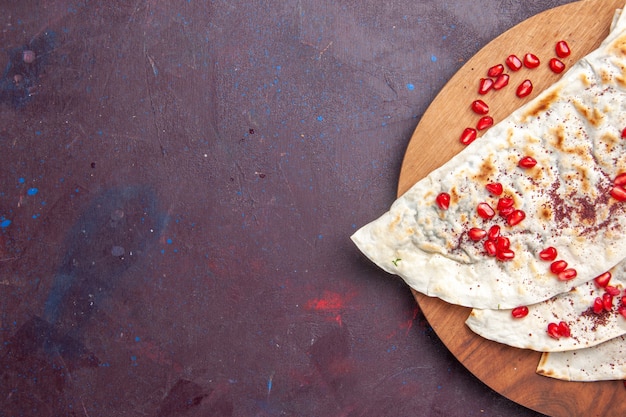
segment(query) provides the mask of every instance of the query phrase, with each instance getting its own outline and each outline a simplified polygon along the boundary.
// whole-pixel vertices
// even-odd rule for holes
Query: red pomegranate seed
[[[495,214],[495,212],[491,206],[487,203],[486,202],[482,202],[478,204],[477,209],[477,213],[480,217],[484,219],[488,219],[492,218]]]
[[[497,250],[505,250],[510,248],[510,240],[506,237],[502,236],[498,236],[495,241]]]
[[[552,247],[548,247],[544,249],[539,253],[539,254],[540,259],[547,261],[551,261],[555,260],[557,256],[557,252],[556,248]]]
[[[515,210],[506,217],[507,223],[510,226],[514,226],[518,224],[525,219],[525,214],[526,213],[521,210]]]
[[[555,46],[555,51],[558,57],[560,58],[564,58],[570,55],[571,52],[569,47],[566,41],[562,40],[558,42],[557,42]]]
[[[503,191],[503,187],[501,183],[488,183],[487,185],[486,183],[486,188],[491,194],[496,195],[501,195]]]
[[[614,185],[622,186],[626,185],[626,173],[622,173],[618,175],[617,175],[614,181],[613,182]]]
[[[468,145],[472,142],[477,138],[477,132],[475,129],[471,128],[466,128],[462,133],[460,138],[460,142],[464,145]]]
[[[515,208],[513,207],[508,207],[506,208],[501,209],[503,210],[499,210],[499,213],[501,217],[506,219],[507,218],[515,211]]]
[[[549,62],[549,66],[550,68],[553,72],[558,74],[564,71],[565,67],[565,65],[563,62],[556,58],[552,58]]]
[[[618,308],[618,313],[624,317],[625,319],[626,317],[626,305],[620,305]]]
[[[608,284],[605,288],[605,291],[611,295],[614,296],[619,296],[620,292],[621,291],[617,288],[613,286],[608,286]]]
[[[626,138],[626,128],[624,128],[621,133],[621,137],[622,139]]]
[[[468,236],[471,240],[476,241],[478,241],[484,238],[487,234],[488,233],[484,230],[479,228],[472,227],[468,232]]]
[[[529,312],[529,310],[527,306],[520,306],[515,308],[514,308],[511,313],[513,317],[518,319],[527,316]]]
[[[547,327],[547,332],[549,336],[555,339],[559,339],[561,337],[559,329],[559,325],[555,323],[549,323]]]
[[[600,297],[596,297],[593,304],[593,311],[595,314],[599,314],[603,312],[604,310],[604,305],[602,300]]]
[[[490,240],[495,242],[496,240],[500,235],[500,231],[501,229],[499,225],[494,225],[492,226],[491,226],[488,232],[487,237]]]
[[[478,94],[485,95],[492,88],[494,83],[493,79],[489,78],[481,78],[479,84]]]
[[[561,337],[570,337],[571,335],[570,327],[569,326],[566,322],[562,321],[558,323],[558,331]]]
[[[508,261],[514,259],[515,255],[513,251],[509,249],[499,250],[496,249],[496,258],[501,261]]]
[[[533,84],[530,80],[526,79],[519,85],[516,91],[516,95],[520,98],[526,97],[527,96],[532,93],[533,88]]]
[[[490,240],[486,240],[483,245],[485,250],[489,256],[495,256],[497,253],[497,249],[494,241]]]
[[[522,67],[522,63],[521,61],[516,55],[512,54],[507,57],[505,61],[507,67],[513,71],[517,71]]]
[[[489,108],[487,104],[484,101],[480,100],[476,100],[472,102],[471,107],[472,111],[477,114],[481,115],[485,115],[489,112]]]
[[[610,271],[608,271],[594,278],[594,282],[596,286],[600,288],[604,288],[608,286],[608,284],[612,277],[612,275]]]
[[[493,85],[493,89],[495,90],[499,90],[508,85],[510,77],[508,74],[500,74],[495,80]]]
[[[478,131],[483,130],[488,128],[492,126],[494,122],[493,118],[490,116],[482,116],[477,123],[476,128]]]
[[[489,68],[487,72],[488,77],[492,77],[493,78],[498,76],[502,74],[504,70],[504,66],[502,64],[498,64]]]
[[[442,210],[446,210],[449,208],[450,200],[450,195],[445,192],[441,192],[436,198],[436,202],[440,209]]]
[[[560,281],[568,281],[576,277],[577,276],[577,272],[574,268],[569,268],[559,272],[557,276]]]
[[[535,55],[531,53],[527,53],[524,57],[523,62],[524,62],[524,66],[530,69],[538,67],[540,65],[540,61],[538,57]]]
[[[562,260],[558,260],[553,262],[550,266],[550,271],[555,274],[558,274],[562,272],[566,269],[568,265],[566,261]]]
[[[618,185],[615,185],[610,191],[610,195],[614,198],[619,201],[626,201],[626,189]]]
[[[513,198],[507,197],[503,197],[498,200],[497,207],[497,209],[500,211],[506,208],[512,208],[514,204],[514,202]]]
[[[602,300],[603,306],[606,311],[611,311],[613,307],[613,297],[612,295],[608,293],[604,293],[602,296]]]
[[[520,159],[518,163],[518,166],[522,168],[530,168],[534,167],[537,163],[537,161],[533,158],[529,156],[525,156]]]

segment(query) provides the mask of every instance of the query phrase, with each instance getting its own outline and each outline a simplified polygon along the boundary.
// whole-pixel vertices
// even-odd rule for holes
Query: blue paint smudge
[[[7,228],[12,223],[11,220],[6,219],[2,219],[0,222],[0,228]]]
[[[437,56],[433,55],[431,55],[431,62],[436,62],[437,60]]]
[[[36,195],[38,193],[38,189],[34,187],[27,190],[27,195],[32,196]]]
[[[322,118],[324,117],[320,115],[320,116],[317,117],[317,120],[321,122],[321,121],[325,120]]]
[[[412,83],[408,83],[407,82],[406,87],[409,91],[413,91],[415,88],[415,87]]]

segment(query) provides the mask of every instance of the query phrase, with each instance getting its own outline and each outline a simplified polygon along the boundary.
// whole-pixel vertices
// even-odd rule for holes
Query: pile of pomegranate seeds
[[[558,253],[555,247],[548,247],[539,252],[539,258],[547,262],[551,262],[549,268],[550,272],[555,275],[561,281],[568,281],[574,279],[577,275],[577,271],[573,268],[568,268],[568,263],[564,260],[561,259],[557,260]]]
[[[547,332],[549,336],[555,339],[558,339],[562,337],[571,337],[571,332],[569,326],[566,322],[562,321],[558,323],[549,323],[547,327]]]
[[[625,318],[626,318],[626,291],[622,294],[621,290],[614,286],[609,285],[612,277],[610,270],[593,279],[596,287],[604,289],[604,293],[600,296],[595,298],[592,307],[592,311],[596,314],[601,314],[604,312],[610,312],[613,310],[615,297],[619,297],[621,295],[618,306],[617,312]]]
[[[487,69],[487,76],[479,79],[478,90],[478,94],[482,96],[486,95],[492,90],[497,91],[505,88],[509,83],[510,79],[510,75],[505,72],[505,68],[512,72],[520,71],[523,68],[530,69],[539,68],[541,61],[538,56],[528,51],[521,60],[516,54],[511,54],[504,59],[504,64],[496,64]],[[489,113],[489,106],[482,100],[475,100],[471,105],[472,112],[482,116],[476,125],[476,128],[466,128],[462,133],[460,137],[460,142],[464,145],[468,145],[474,141],[477,137],[477,131],[485,130],[494,124],[493,118],[485,116]],[[558,74],[564,71],[566,66],[561,59],[568,57],[571,53],[569,46],[566,41],[560,40],[555,45],[555,51],[556,57],[551,58],[548,62],[548,66],[552,72]],[[523,98],[529,96],[533,90],[533,84],[530,79],[526,79],[516,87],[516,97]]]
[[[619,201],[626,201],[626,173],[621,173],[615,178],[613,182],[613,186],[610,191],[610,195],[614,198]]]

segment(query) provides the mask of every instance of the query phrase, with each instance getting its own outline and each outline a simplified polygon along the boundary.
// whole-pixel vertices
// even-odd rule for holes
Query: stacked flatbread
[[[560,80],[496,125],[445,164],[432,172],[395,201],[387,212],[355,233],[351,238],[362,252],[385,271],[401,276],[415,291],[474,309],[467,321],[468,327],[484,337],[514,346],[551,353],[543,355],[538,371],[544,375],[571,380],[626,379],[626,361],[616,357],[612,366],[593,365],[574,371],[574,367],[589,356],[619,354],[625,349],[626,319],[621,299],[626,285],[626,238],[626,202],[614,196],[616,178],[626,171],[626,140],[621,136],[626,124],[626,16],[618,12],[611,31],[600,47],[575,64]],[[484,240],[472,236],[471,230],[495,231],[506,239],[507,257],[485,253]],[[542,255],[549,247],[573,274],[561,275],[551,270],[551,262]],[[514,221],[498,213],[503,197],[525,216]],[[568,323],[568,334],[564,336],[546,332],[546,326],[552,323]],[[593,304],[608,291],[612,294],[611,304],[594,312]],[[528,315],[516,319],[511,312],[521,306],[528,306]],[[611,271],[611,281],[600,286],[593,279]],[[528,156],[537,162],[533,167],[519,162]],[[449,204],[437,204],[440,195],[448,196]],[[493,192],[492,184],[502,185],[502,192]]]

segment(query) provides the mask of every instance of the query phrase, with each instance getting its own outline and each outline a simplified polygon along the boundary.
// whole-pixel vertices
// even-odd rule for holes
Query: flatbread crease
[[[386,213],[358,230],[351,238],[364,254],[385,271],[398,275],[417,291],[455,304],[482,309],[505,309],[538,303],[586,282],[614,266],[626,256],[626,204],[609,196],[615,176],[626,171],[626,140],[621,139],[621,132],[626,126],[626,18],[620,16],[610,34],[598,48],[572,66],[557,82],[493,127],[449,161],[418,182],[394,202]],[[486,220],[476,214],[477,205],[483,201],[496,208],[498,198],[488,193],[484,186],[494,182],[502,183],[506,195],[514,200],[516,209],[524,210],[526,217],[519,225],[509,226],[500,215]],[[466,234],[471,227],[486,229],[497,224],[509,240],[516,257],[507,262],[485,255],[482,243],[470,240]],[[556,247],[560,258],[577,271],[577,276],[569,281],[558,280],[549,270],[549,263],[538,258],[538,252],[549,246]],[[449,210],[441,210],[435,203],[436,196],[444,192],[451,196]],[[535,168],[523,169],[518,166],[518,160],[529,155],[537,161]]]

